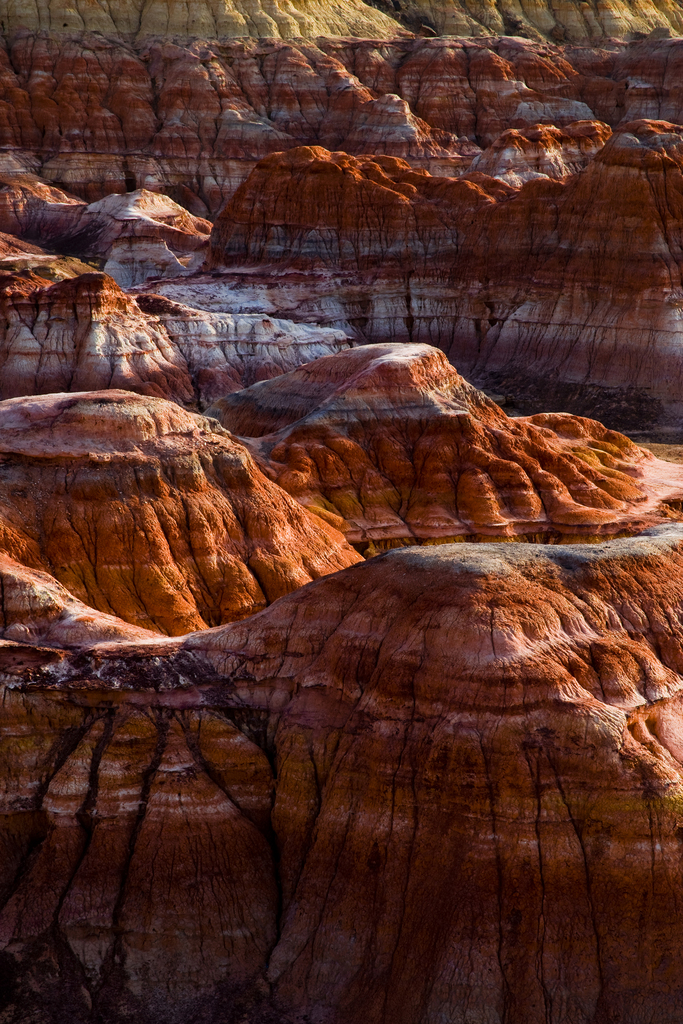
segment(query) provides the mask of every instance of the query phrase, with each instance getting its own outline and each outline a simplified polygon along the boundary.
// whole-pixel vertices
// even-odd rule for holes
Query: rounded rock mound
[[[462,1006],[476,1005],[489,1019],[546,1024],[550,1005],[577,1024],[606,1020],[671,1024],[683,998],[683,919],[670,911],[683,897],[679,866],[683,780],[683,623],[683,528],[678,524],[598,546],[464,545],[396,550],[306,586],[255,617],[187,637],[62,653],[61,662],[8,667],[2,651],[4,737],[0,758],[7,784],[0,833],[8,851],[0,870],[8,894],[0,918],[17,1017],[44,1019],[82,985],[81,1005],[105,992],[104,1024],[134,1013],[137,1021],[218,1019],[227,1001],[248,997],[258,1020],[323,1020],[407,1024],[461,1019]],[[655,967],[642,949],[658,950]],[[642,1013],[632,1015],[635,991]]]
[[[663,502],[678,502],[683,495],[682,469],[656,459],[625,437],[592,420],[559,413],[513,419],[458,374],[441,351],[428,345],[390,344],[364,346],[322,358],[270,381],[259,382],[216,403],[208,411],[244,440],[276,481],[306,507],[324,509],[345,519],[348,538],[368,554],[387,546],[498,537],[504,539],[578,540],[640,530],[673,513]]]
[[[49,572],[78,600],[144,629],[173,635],[247,616],[308,581],[351,564],[360,558],[339,532],[321,518],[310,514],[261,473],[247,451],[212,420],[195,416],[166,401],[116,390],[15,399],[0,403],[0,548],[31,568]]]

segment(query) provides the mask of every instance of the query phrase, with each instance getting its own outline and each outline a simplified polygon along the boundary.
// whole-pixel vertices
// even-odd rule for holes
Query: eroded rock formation
[[[537,178],[562,179],[583,169],[604,145],[611,134],[609,127],[601,122],[580,121],[559,130],[553,126],[537,125],[525,130],[511,129],[503,133],[479,156],[474,159],[468,170],[468,174],[476,172],[500,179],[515,187]]]
[[[111,642],[153,639],[156,633],[132,625],[112,615],[100,612],[78,600],[52,576],[16,562],[4,553],[0,553],[0,634],[6,648],[8,644],[32,644],[59,647],[80,646],[104,641]],[[5,656],[11,659],[11,651],[5,650]]]
[[[607,37],[630,39],[652,34],[656,39],[683,33],[683,13],[677,3],[632,5],[622,0],[610,0],[604,3],[567,2],[560,5],[536,0],[513,5],[497,1],[492,3],[465,3],[460,0],[398,0],[397,10],[445,35],[484,36],[492,34],[526,36],[587,44]]]
[[[675,425],[680,417],[683,368],[679,353],[683,210],[683,135],[679,127],[663,122],[637,121],[621,127],[580,173],[559,180],[533,179],[518,189],[476,172],[459,179],[437,178],[390,157],[362,158],[306,147],[262,160],[214,224],[209,264],[213,268],[250,267],[265,268],[274,266],[311,271],[305,286],[308,313],[335,305],[369,339],[437,343],[468,379],[542,406],[598,415],[611,426],[643,430],[655,424]],[[295,277],[290,290],[302,289]]]
[[[492,1021],[589,1024],[599,1018],[666,1024],[676,1018],[683,993],[680,914],[681,702],[683,639],[677,608],[683,600],[683,533],[672,527],[602,546],[450,546],[394,551],[301,589],[255,618],[183,639],[95,648],[70,657],[53,650],[41,666],[32,647],[3,649],[3,776],[4,902],[0,922],[9,997],[8,1020],[85,1021],[218,1019],[229,1021],[319,1019],[341,1024],[427,1024],[440,1017],[464,1023],[472,1006]]]
[[[83,256],[107,257],[106,271],[126,288],[139,283],[150,277],[172,277],[183,271],[189,257],[195,252],[201,258],[200,251],[206,246],[211,225],[208,221],[195,217],[168,197],[144,190],[120,195],[111,195],[89,205],[57,189],[32,180],[10,179],[0,189],[0,228],[25,239],[36,240],[62,252]]]
[[[109,193],[143,189],[165,192],[199,217],[216,214],[258,161],[268,154],[306,144],[359,154],[378,153],[409,159],[414,166],[446,174],[462,174],[475,156],[508,129],[524,130],[540,122],[562,128],[579,120],[599,120],[613,127],[643,117],[682,122],[681,75],[683,45],[679,39],[573,47],[513,37],[465,38],[351,38],[215,40],[211,35],[182,45],[168,37],[123,44],[115,35],[56,31],[46,11],[39,31],[12,32],[0,57],[0,167],[4,175],[39,174],[49,182],[92,203]]]
[[[359,556],[323,518],[310,514],[259,472],[248,452],[212,420],[196,417],[167,401],[112,391],[9,400],[0,404],[0,549],[26,566],[51,573],[77,600],[143,628],[173,635],[249,615],[308,581],[358,561]]]
[[[37,274],[54,272],[54,262],[48,261],[23,274],[0,275],[0,400],[36,394],[118,388],[172,400],[183,406],[202,407],[229,392],[346,346],[349,342],[344,332],[257,315],[236,315],[197,310],[152,294],[139,295],[139,303],[122,291],[110,277],[100,273],[80,274],[52,286]]]
[[[125,39],[166,37],[185,41],[200,38],[214,39],[246,36],[276,38],[328,35],[383,37],[396,34],[398,22],[360,0],[224,0],[194,0],[179,7],[168,0],[107,0],[94,6],[85,0],[70,3],[63,0],[51,0],[40,8],[24,0],[1,0],[0,15],[3,30],[13,35],[23,30],[42,30],[58,36],[86,31]]]
[[[511,420],[495,404],[464,381],[439,350],[423,345],[367,345],[323,358],[280,377],[234,393],[207,410],[248,445],[276,482],[309,508],[321,507],[346,519],[348,539],[372,553],[383,547],[497,536],[512,539],[569,539],[644,529],[666,499],[677,504],[683,496],[683,475],[679,468],[654,459],[623,436],[593,421],[564,414],[545,414]]]

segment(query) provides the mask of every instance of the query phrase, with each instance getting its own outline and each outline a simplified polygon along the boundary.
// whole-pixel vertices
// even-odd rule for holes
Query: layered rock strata
[[[73,655],[26,646],[1,652],[6,689],[3,701],[3,907],[0,917],[8,1020],[85,1021],[218,1019],[236,1021],[316,1019],[338,1024],[427,1024],[440,1017],[465,1023],[472,1007],[489,1021],[589,1024],[599,1019],[665,1024],[676,1019],[683,991],[680,957],[680,822],[683,793],[681,730],[683,639],[677,608],[683,599],[683,532],[672,527],[607,545],[568,547],[494,545],[402,549],[307,586],[255,618],[178,640],[98,647]]]
[[[363,36],[375,39],[391,39],[407,28],[427,35],[466,36],[515,35],[591,44],[605,38],[638,38],[650,34],[683,33],[683,19],[679,5],[671,1],[656,3],[646,0],[635,7],[620,0],[598,3],[569,2],[559,6],[545,1],[522,4],[471,2],[460,0],[375,0],[371,5],[358,0],[279,0],[269,3],[259,0],[196,0],[179,8],[172,3],[131,0],[122,4],[108,0],[95,6],[81,2],[75,4],[56,0],[42,6],[5,0],[0,5],[0,24],[10,37],[23,31],[48,31],[55,37],[83,32],[101,33],[106,37],[140,42],[162,36],[184,43],[195,39],[226,39],[245,36],[289,39],[324,35]]]
[[[460,0],[399,0],[396,9],[411,17],[412,21],[427,25],[440,34],[462,36],[511,35],[584,44],[607,38],[636,39],[649,35],[657,39],[683,33],[683,18],[681,10],[677,3],[632,5],[622,0],[612,0],[608,3],[571,2],[560,5],[547,2],[511,4],[497,0],[493,3],[465,3]]]
[[[168,197],[144,190],[120,195],[110,195],[100,201],[88,204],[57,189],[32,180],[11,179],[0,186],[0,228],[28,240],[37,240],[55,250],[80,256],[107,257],[106,271],[122,285],[128,287],[152,277],[173,277],[183,271],[189,257],[200,250],[206,247],[211,226],[208,221],[195,217]]]
[[[472,161],[467,173],[477,172],[506,182],[516,188],[531,180],[541,178],[563,179],[583,169],[602,148],[612,133],[608,126],[601,122],[589,121],[580,121],[560,129],[553,126],[538,125],[524,130],[510,129],[504,132],[479,156]]]
[[[623,436],[593,421],[564,414],[544,414],[512,420],[495,404],[464,381],[439,350],[418,344],[365,346],[323,358],[280,377],[234,393],[207,410],[244,441],[277,483],[310,509],[323,508],[346,520],[347,538],[369,555],[386,546],[489,538],[562,540],[640,530],[671,510],[683,498],[683,475],[679,468],[657,460]]]
[[[372,32],[369,39],[266,40],[244,39],[214,42],[210,34],[191,44],[179,45],[168,38],[123,45],[112,35],[48,31],[48,20],[38,32],[16,31],[0,54],[0,168],[4,174],[41,174],[47,181],[92,203],[109,193],[143,189],[165,192],[199,217],[216,214],[261,157],[307,143],[358,154],[379,153],[409,159],[414,166],[453,175],[462,173],[480,151],[508,129],[523,130],[539,123],[563,127],[578,120],[597,119],[613,127],[641,117],[683,122],[680,82],[683,45],[676,39],[590,47],[561,46],[514,37],[495,38],[496,28],[485,38],[407,38],[381,42]]]
[[[83,391],[118,388],[175,401],[179,404],[200,409],[229,392],[348,346],[349,340],[345,332],[258,315],[237,315],[201,311],[147,292],[136,302],[103,273],[78,274],[54,285],[48,284],[41,274],[54,273],[70,261],[46,259],[46,264],[34,265],[29,273],[0,275],[0,399],[65,391]]]
[[[369,340],[426,342],[439,345],[467,378],[532,405],[598,415],[614,428],[641,429],[680,422],[683,366],[679,347],[683,216],[683,135],[679,127],[665,122],[636,121],[617,130],[582,172],[561,180],[533,179],[518,189],[476,172],[459,179],[441,179],[389,157],[362,159],[309,146],[262,160],[217,220],[212,234],[209,265],[215,269],[248,268],[249,280],[275,265],[295,272],[291,288],[283,277],[283,290],[299,291],[308,311],[334,309]],[[297,273],[309,272],[303,288]]]
[[[78,600],[51,575],[20,564],[5,554],[0,552],[0,646],[4,651],[4,656],[11,661],[13,651],[5,649],[15,645],[19,659],[26,656],[17,649],[24,644],[42,645],[58,647],[73,647],[100,642],[127,642],[154,638],[156,633],[132,625],[115,616],[98,611]]]
[[[57,36],[87,31],[127,40],[163,37],[181,40],[230,38],[247,36],[272,38],[313,37],[320,35],[365,36],[380,38],[395,35],[398,28],[396,20],[360,0],[221,0],[195,0],[180,7],[168,0],[106,0],[96,5],[79,0],[75,3],[53,0],[39,8],[29,3],[1,0],[0,11],[2,30],[12,35],[23,30],[41,30]]]
[[[14,399],[0,403],[0,549],[27,567],[51,573],[75,598],[100,611],[157,633],[177,634],[250,615],[304,583],[359,561],[359,556],[323,517],[312,515],[262,475],[246,450],[211,420],[191,415],[170,402],[113,391]]]

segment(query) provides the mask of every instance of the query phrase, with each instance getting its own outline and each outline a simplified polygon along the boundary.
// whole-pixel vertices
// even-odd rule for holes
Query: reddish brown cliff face
[[[4,649],[3,756],[5,788],[2,935],[10,1020],[135,1020],[327,1021],[333,1024],[429,1024],[439,1018],[465,1022],[469,1005],[488,1020],[532,1024],[617,1020],[664,1024],[675,1020],[683,993],[680,944],[681,701],[683,654],[680,616],[683,538],[677,526],[602,546],[446,546],[395,551],[303,588],[254,618],[180,640],[97,648],[70,657],[53,650],[51,664],[37,668],[28,648]]]
[[[177,634],[249,615],[312,579],[359,561],[359,557],[334,528],[306,511],[260,473],[247,451],[212,421],[190,415],[169,402],[113,391],[10,400],[0,405],[0,548],[16,560],[54,576],[73,596],[102,612],[115,615],[134,625],[162,633]]]
[[[0,552],[0,632],[5,646],[31,644],[61,647],[75,646],[104,641],[114,642],[153,639],[156,633],[132,625],[115,616],[100,612],[76,599],[49,574],[19,564],[5,554]],[[11,652],[6,651],[6,656],[11,658]],[[39,661],[42,657],[39,652],[36,656]]]
[[[656,422],[677,423],[683,372],[678,347],[682,257],[683,137],[679,128],[664,122],[637,121],[619,129],[582,172],[561,180],[531,180],[518,189],[476,172],[458,180],[433,177],[391,158],[361,159],[309,147],[266,158],[219,216],[212,235],[210,258],[213,267],[288,267],[315,272],[308,285],[309,307],[329,304],[331,295],[369,340],[424,341],[439,345],[469,379],[551,406],[596,412],[609,423],[640,429]]]
[[[309,508],[321,507],[346,519],[348,539],[373,551],[386,546],[497,536],[509,539],[576,538],[641,529],[658,518],[657,506],[666,498],[678,502],[683,495],[683,476],[679,467],[654,459],[623,436],[589,420],[561,414],[538,415],[527,419],[512,419],[462,379],[438,349],[415,345],[365,346],[318,360],[285,375],[231,395],[208,410],[232,432],[241,436],[281,486]]]
[[[605,123],[593,121],[579,121],[562,129],[541,124],[525,129],[510,129],[504,132],[479,156],[472,161],[467,173],[476,172],[497,178],[516,188],[536,178],[562,179],[583,169],[603,147],[612,133]]]
[[[490,39],[425,38],[282,40],[235,39],[212,43],[210,34],[200,31],[201,41],[183,44],[146,37],[135,44],[118,42],[112,34],[37,33],[28,26],[12,36],[0,54],[0,136],[8,170],[38,172],[48,181],[90,202],[110,193],[142,188],[165,191],[199,217],[216,213],[244,179],[255,162],[270,153],[306,144],[357,153],[379,153],[408,158],[422,166],[460,173],[483,146],[489,146],[505,129],[525,129],[539,122],[560,127],[594,117],[612,126],[642,117],[682,122],[681,67],[683,48],[677,39],[631,45],[614,41],[606,48],[561,46],[499,35],[503,28],[490,25]]]
[[[679,1024],[683,1002],[681,846],[683,807],[683,466],[659,461],[612,428],[679,430],[683,409],[683,39],[626,37],[683,23],[677,0],[524,1],[524,9],[496,0],[169,0],[0,0],[0,358],[0,1024]],[[468,380],[532,410],[563,409],[510,418]]]

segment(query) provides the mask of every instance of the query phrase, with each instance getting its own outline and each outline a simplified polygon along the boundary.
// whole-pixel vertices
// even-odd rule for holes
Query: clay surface
[[[503,30],[491,27],[483,37],[455,38],[338,38],[322,35],[287,40],[246,38],[218,40],[208,33],[193,42],[173,35],[123,43],[112,33],[60,31],[48,17],[39,28],[11,32],[0,54],[0,170],[5,179],[38,180],[91,203],[111,194],[142,190],[165,193],[199,219],[217,214],[258,160],[271,153],[307,144],[354,153],[391,155],[410,160],[414,167],[445,175],[463,174],[476,156],[509,129],[524,131],[538,124],[562,128],[582,120],[597,120],[613,127],[641,118],[682,123],[681,82],[682,42],[677,38],[626,42],[621,31],[608,32],[610,42],[576,46],[499,34]],[[528,2],[514,17],[527,18]],[[555,4],[552,19],[564,17]],[[377,10],[361,5],[373,17]]]
[[[69,260],[38,257],[42,262],[20,273],[0,275],[0,400],[36,394],[118,388],[174,401],[183,406],[200,409],[229,392],[348,346],[350,339],[344,331],[297,323],[260,314],[213,313],[174,302],[150,292],[135,299],[122,291],[112,278],[81,265],[71,269]],[[58,277],[58,283],[50,283],[45,277]]]
[[[260,473],[247,451],[213,421],[191,415],[168,401],[113,391],[12,399],[0,404],[0,549],[30,568],[49,572],[78,600],[147,630],[174,635],[249,615],[310,580],[358,561],[360,557],[328,522],[308,512]]]
[[[217,403],[207,411],[246,443],[278,484],[309,508],[321,507],[346,519],[348,539],[372,553],[386,546],[487,538],[558,540],[642,530],[654,516],[670,516],[683,495],[683,478],[678,468],[653,458],[622,435],[609,431],[597,422],[565,414],[545,414],[513,419],[462,379],[439,350],[423,345],[368,345],[318,360],[270,381],[258,383]]]
[[[209,267],[289,268],[310,274],[305,284],[294,276],[291,290],[312,309],[330,308],[330,299],[370,339],[436,343],[468,379],[541,407],[597,415],[611,426],[642,430],[654,425],[676,425],[681,413],[680,395],[683,370],[678,347],[683,212],[682,129],[667,122],[640,120],[620,127],[581,172],[561,179],[537,178],[517,188],[476,171],[455,180],[414,171],[406,162],[390,157],[360,158],[308,146],[262,160],[217,220],[211,237]]]
[[[469,1005],[496,1021],[589,1023],[599,1017],[662,1024],[675,1018],[681,997],[678,863],[681,795],[681,628],[671,609],[681,602],[683,536],[678,526],[637,538],[590,546],[466,545],[402,549],[304,587],[256,617],[183,639],[97,647],[73,656],[59,652],[42,668],[15,648],[1,652],[6,682],[3,723],[7,815],[2,829],[11,854],[3,860],[6,894],[0,925],[13,1001],[9,1019],[59,1020],[55,995],[76,1022],[134,1014],[139,1021],[203,1019],[296,1021],[304,1016],[338,1022],[425,1024],[439,1015],[465,1022]]]

